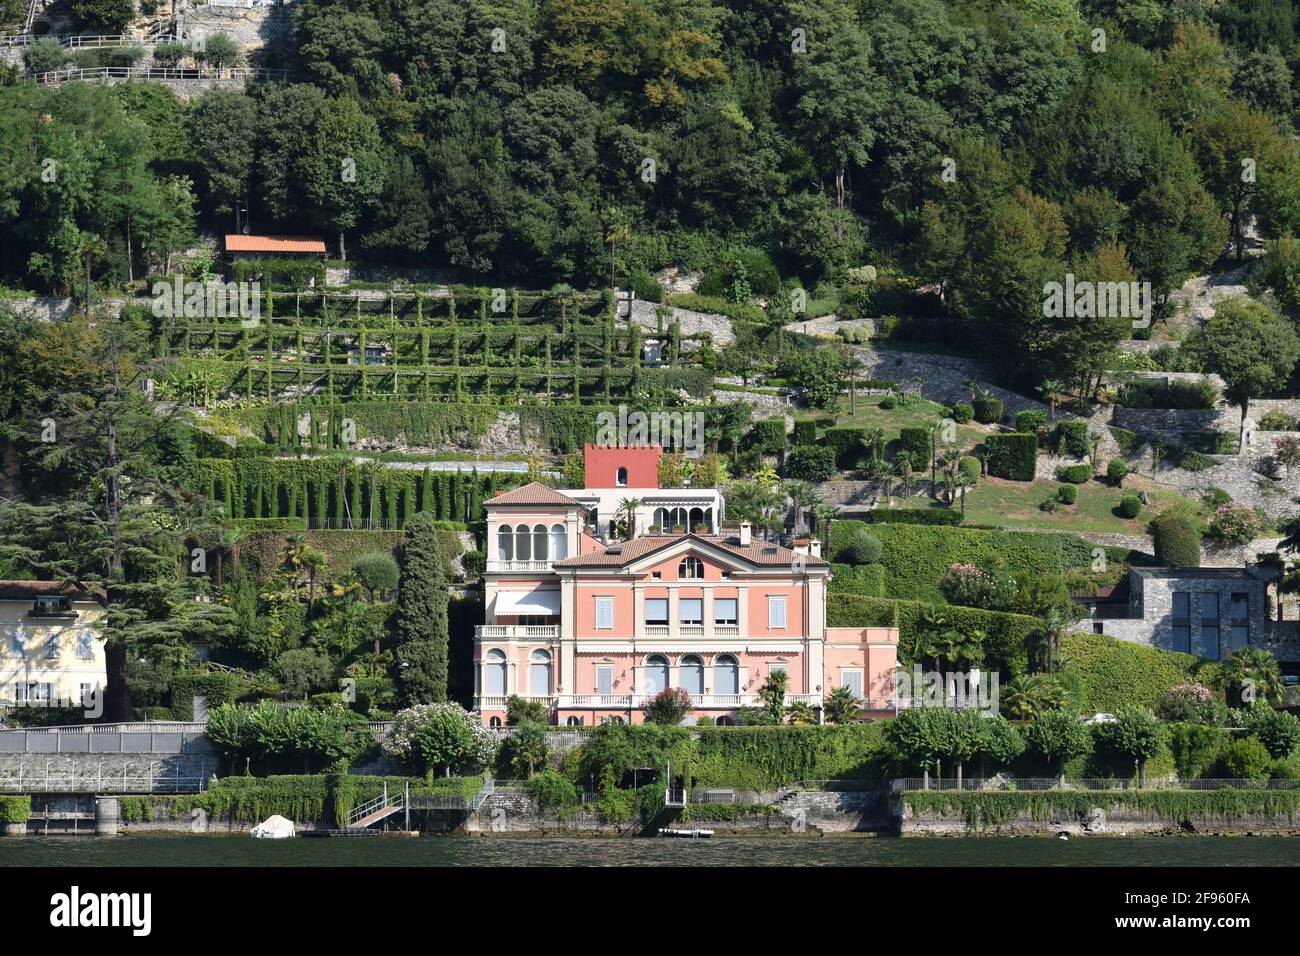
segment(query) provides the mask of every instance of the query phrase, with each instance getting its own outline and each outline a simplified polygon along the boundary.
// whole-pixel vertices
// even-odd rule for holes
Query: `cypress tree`
[[[470,490],[469,513],[467,519],[470,523],[478,521],[482,505],[482,489],[481,480],[475,466],[472,472]]]
[[[437,515],[440,520],[449,520],[451,513],[451,500],[450,477],[445,473],[439,475],[438,480],[438,506]]]
[[[396,495],[398,491],[391,477],[386,477],[384,484],[384,494],[386,509],[386,528],[391,531],[398,528]]]
[[[362,507],[362,491],[359,473],[355,470],[350,472],[350,507],[353,528],[361,527],[363,518]]]
[[[450,510],[449,518],[453,521],[462,521],[464,505],[463,489],[463,480],[459,470],[454,473],[451,481]]]
[[[345,484],[346,465],[340,471],[339,480],[335,483],[334,504],[334,528],[341,528],[345,527],[344,510]]]
[[[315,512],[316,528],[324,528],[326,525],[326,512],[328,483],[322,479],[318,479],[316,483]]]
[[[288,490],[288,511],[287,518],[298,518],[298,501],[299,489],[297,481],[290,483]]]
[[[402,482],[399,493],[398,511],[399,527],[404,529],[407,523],[409,515],[410,498],[412,489],[406,482]]]
[[[451,574],[441,551],[439,535],[431,515],[423,513],[413,516],[406,529],[400,552],[401,570],[397,605],[396,652],[399,663],[398,674],[399,689],[404,705],[445,701],[447,697],[449,638],[448,611],[449,597],[446,586]]]
[[[233,487],[233,476],[227,476],[223,478],[223,501],[225,513],[228,518],[234,518]]]
[[[436,512],[436,503],[434,496],[432,476],[430,468],[426,466],[423,471],[421,479],[420,505],[419,510],[422,512]]]

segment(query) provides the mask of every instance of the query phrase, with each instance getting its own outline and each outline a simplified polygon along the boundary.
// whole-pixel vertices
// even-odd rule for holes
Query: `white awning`
[[[556,590],[537,590],[528,591],[501,591],[497,593],[493,611],[494,616],[533,615],[560,615],[560,592]]]

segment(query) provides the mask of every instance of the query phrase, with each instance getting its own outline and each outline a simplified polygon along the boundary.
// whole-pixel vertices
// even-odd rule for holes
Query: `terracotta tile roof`
[[[829,563],[821,558],[797,554],[792,550],[768,541],[753,539],[750,545],[742,547],[736,536],[683,534],[668,536],[644,536],[631,541],[612,544],[600,550],[555,562],[555,568],[604,567],[621,567],[683,539],[693,539],[731,553],[754,565],[765,566],[791,566],[798,556],[808,567],[828,567]]]
[[[300,253],[315,253],[324,254],[326,250],[324,241],[315,237],[303,236],[266,236],[227,234],[225,238],[226,251],[231,252]]]
[[[486,500],[483,504],[496,506],[505,505],[557,505],[582,507],[579,502],[539,482],[534,481]]]
[[[63,583],[58,581],[0,580],[0,600],[29,600],[41,596],[67,596],[73,599],[82,601],[101,600],[104,596],[102,590],[89,591],[83,586],[65,587]]]

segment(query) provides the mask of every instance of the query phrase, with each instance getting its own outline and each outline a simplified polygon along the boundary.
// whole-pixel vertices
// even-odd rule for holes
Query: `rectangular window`
[[[595,610],[596,628],[601,629],[613,629],[613,624],[614,610],[612,597],[595,597]]]
[[[21,629],[16,628],[8,634],[7,648],[10,655],[18,657],[23,657],[25,653],[24,640]]]
[[[703,600],[699,598],[684,598],[679,601],[679,622],[683,625],[701,625],[703,621]]]
[[[647,599],[645,602],[645,623],[649,626],[667,626],[669,622],[669,616],[668,599],[664,598]]]
[[[601,695],[611,695],[613,688],[613,667],[609,665],[598,665],[595,670],[596,674],[596,692]]]
[[[1190,645],[1191,629],[1190,592],[1173,592],[1172,599],[1171,624],[1172,628],[1172,650],[1189,653],[1191,649]]]
[[[1231,595],[1230,606],[1230,652],[1247,647],[1249,643],[1249,594],[1235,593]]]
[[[768,628],[773,629],[783,629],[787,627],[786,608],[786,597],[782,595],[768,596]]]
[[[1210,593],[1202,593],[1199,600],[1201,621],[1201,655],[1209,659],[1216,660],[1220,658],[1220,602],[1218,594]]]
[[[77,644],[77,655],[80,660],[89,660],[93,659],[94,653],[93,639],[95,635],[93,631],[84,630],[78,633]]]
[[[79,691],[78,702],[83,707],[88,707],[92,705],[94,701],[93,692],[94,694],[94,685],[88,682],[81,682],[79,685]]]
[[[59,658],[60,654],[60,641],[58,635],[51,635],[46,639],[45,646],[45,655],[47,659],[54,660]]]
[[[720,625],[736,625],[738,621],[737,612],[737,598],[717,598],[714,602],[714,623]]]
[[[863,670],[855,670],[841,669],[841,684],[849,688],[856,698],[861,699],[864,697],[863,688]]]
[[[788,661],[771,661],[768,668],[769,673],[787,673],[788,669]]]

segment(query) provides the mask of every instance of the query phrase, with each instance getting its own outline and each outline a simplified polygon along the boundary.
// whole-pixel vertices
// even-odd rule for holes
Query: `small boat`
[[[280,815],[273,815],[249,831],[253,838],[272,839],[280,839],[291,838],[295,836],[295,826],[293,822]]]
[[[662,837],[691,838],[708,838],[714,836],[714,831],[705,829],[682,829],[662,828],[658,830],[658,835]]]

